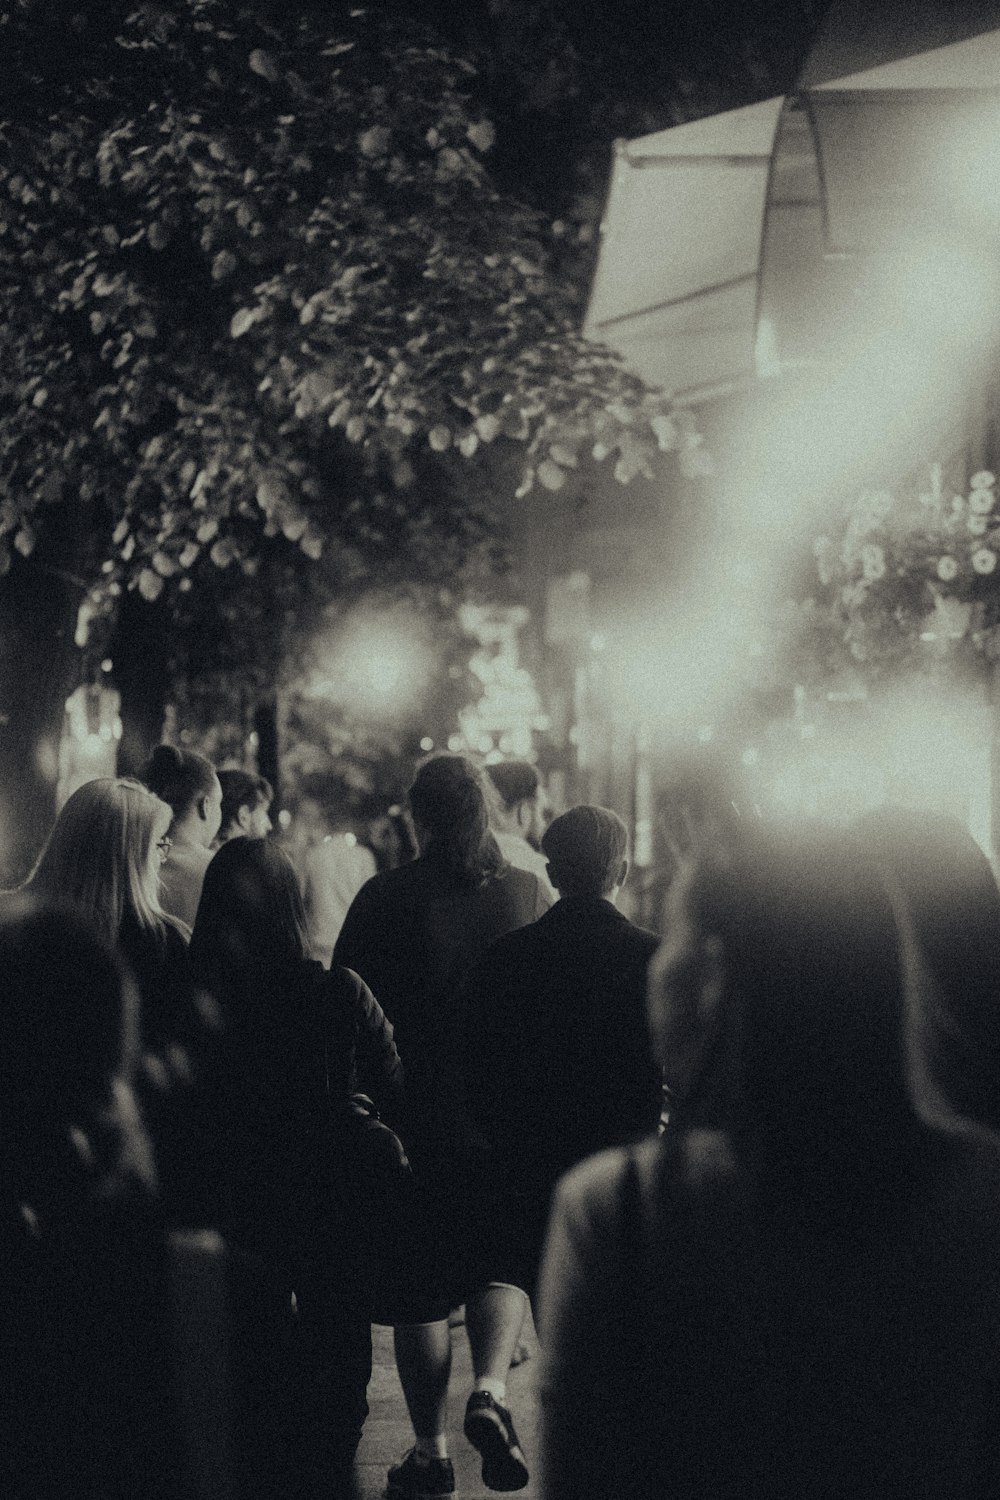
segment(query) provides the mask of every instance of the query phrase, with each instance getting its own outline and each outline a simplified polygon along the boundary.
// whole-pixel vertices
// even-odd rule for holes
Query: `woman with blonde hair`
[[[141,1041],[144,1055],[143,1101],[158,1150],[158,1163],[168,1209],[186,1222],[201,1222],[206,1216],[209,1153],[191,1096],[179,1108],[176,1086],[192,1084],[197,1060],[205,1054],[212,1014],[195,1003],[185,930],[160,904],[160,871],[170,851],[171,808],[139,782],[128,778],[98,778],[79,786],[62,807],[25,889],[53,905],[83,916],[101,938],[125,959],[141,995]]]
[[[81,785],[63,805],[27,884],[30,890],[61,906],[68,906],[88,919],[106,943],[120,950],[127,959],[144,994],[177,962],[185,963],[185,943],[180,927],[164,912],[160,903],[160,870],[172,847],[167,832],[172,817],[171,808],[139,782],[128,778],[99,778]]]

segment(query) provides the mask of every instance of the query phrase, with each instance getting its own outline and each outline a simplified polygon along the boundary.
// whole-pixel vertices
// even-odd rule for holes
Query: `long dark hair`
[[[482,884],[502,873],[506,866],[490,827],[490,802],[484,774],[474,762],[458,754],[440,753],[428,757],[420,763],[409,792],[409,803],[414,821],[420,826],[435,857],[442,859],[455,876],[466,882]]]
[[[909,1020],[901,939],[892,904],[870,859],[853,839],[836,837],[796,847],[755,836],[726,862],[705,861],[689,884],[685,908],[697,934],[719,939],[724,963],[723,991],[714,1030],[693,1089],[678,1111],[680,1125],[721,1130],[762,1206],[820,1235],[865,1232],[899,1215],[908,1200],[916,1151],[925,1132],[911,1092],[919,1086],[910,1064]]]
[[[288,856],[275,842],[260,838],[239,838],[226,842],[213,857],[207,869],[190,946],[191,959],[198,980],[220,996],[249,984],[256,989],[263,982],[289,973],[308,956],[308,939],[305,913],[296,875]]]

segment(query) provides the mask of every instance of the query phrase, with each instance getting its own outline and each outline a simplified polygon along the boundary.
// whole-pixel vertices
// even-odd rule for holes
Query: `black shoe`
[[[508,1410],[496,1401],[490,1392],[472,1392],[467,1405],[463,1430],[467,1438],[482,1455],[482,1480],[488,1488],[498,1491],[514,1491],[524,1488],[528,1484],[529,1472]]]
[[[411,1449],[400,1463],[389,1468],[386,1494],[389,1500],[437,1500],[437,1497],[454,1495],[455,1491],[455,1480],[453,1466],[450,1459],[433,1458],[425,1463],[418,1461],[415,1449]]]

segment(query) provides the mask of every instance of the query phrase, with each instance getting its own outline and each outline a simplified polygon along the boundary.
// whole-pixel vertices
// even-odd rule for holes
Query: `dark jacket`
[[[372,877],[355,897],[335,945],[333,961],[356,971],[371,988],[394,1027],[395,1040],[406,1071],[409,1129],[403,1137],[419,1154],[423,1146],[435,1154],[448,1132],[453,1112],[461,1033],[454,1006],[458,987],[469,966],[496,937],[533,921],[546,909],[545,894],[535,874],[510,868],[501,876],[479,885],[458,878],[431,849],[409,864]]]
[[[708,1132],[692,1132],[589,1159],[560,1182],[554,1201],[541,1290],[543,1494],[546,1500],[619,1500],[855,1500],[983,1500],[1000,1495],[1000,1214],[1000,1144],[991,1133],[964,1127],[926,1134],[908,1182],[905,1213],[890,1199],[891,1235],[875,1203],[865,1242],[811,1244],[800,1232],[794,1203],[782,1205],[783,1227],[762,1211],[754,1189],[735,1171],[724,1141]]]
[[[564,896],[536,922],[493,943],[468,974],[458,1001],[465,1020],[464,1082],[466,1108],[501,1173],[524,1191],[546,1198],[558,1175],[583,1157],[609,1146],[624,1144],[656,1129],[661,1107],[661,1075],[652,1053],[645,1008],[646,968],[659,940],[656,934],[631,924],[609,900]]]
[[[137,1087],[146,1124],[153,1142],[164,1214],[171,1227],[217,1225],[219,1212],[218,1159],[211,1112],[211,1083],[219,1042],[219,1018],[216,1008],[197,992],[186,939],[169,920],[160,936],[140,927],[133,919],[124,919],[117,945],[138,985],[140,997],[142,1064]]]
[[[403,1086],[401,1065],[388,1021],[359,976],[338,966],[328,971],[315,961],[303,960],[294,969],[242,994],[218,994],[225,1021],[217,1090],[218,1143],[224,1186],[223,1226],[233,1243],[294,1255],[326,1232],[325,1217],[331,1211],[331,1147],[337,1143],[330,1127],[359,1086],[393,1119],[400,1113]]]

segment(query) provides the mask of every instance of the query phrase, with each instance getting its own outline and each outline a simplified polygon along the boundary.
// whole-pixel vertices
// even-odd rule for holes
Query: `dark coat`
[[[337,940],[332,960],[353,969],[368,984],[393,1025],[396,1044],[405,1067],[409,1129],[404,1137],[419,1156],[424,1148],[435,1156],[443,1148],[452,1129],[461,1032],[455,1009],[456,993],[469,965],[499,936],[533,921],[546,909],[546,898],[539,879],[530,873],[509,867],[504,874],[478,885],[458,878],[431,849],[411,863],[372,877],[355,897]]]
[[[832,1235],[812,1244],[797,1222],[796,1203],[782,1204],[780,1226],[737,1170],[723,1138],[695,1131],[596,1157],[577,1167],[557,1188],[542,1278],[540,1332],[545,1354],[542,1389],[544,1500],[619,1500],[855,1500],[981,1500],[1000,1494],[1000,1213],[1000,1144],[991,1133],[966,1127],[926,1133],[910,1167],[902,1213],[895,1178],[886,1179],[886,1214],[869,1204],[868,1238],[853,1243]]]
[[[401,1109],[403,1078],[390,1024],[359,976],[336,965],[328,972],[317,961],[306,960],[251,990],[219,996],[226,1024],[217,1085],[218,1149],[224,1168],[225,1200],[224,1228],[233,1242],[293,1256],[326,1232],[332,1189],[330,1179],[331,1123],[359,1087],[394,1121]]]
[[[656,1129],[661,1109],[661,1074],[652,1052],[645,1007],[646,967],[660,940],[656,934],[631,924],[609,900],[564,896],[534,924],[511,933],[492,945],[468,974],[458,1001],[465,1018],[465,1107],[492,1154],[493,1168],[522,1191],[546,1200],[557,1177],[577,1161],[605,1147],[627,1143]]]

